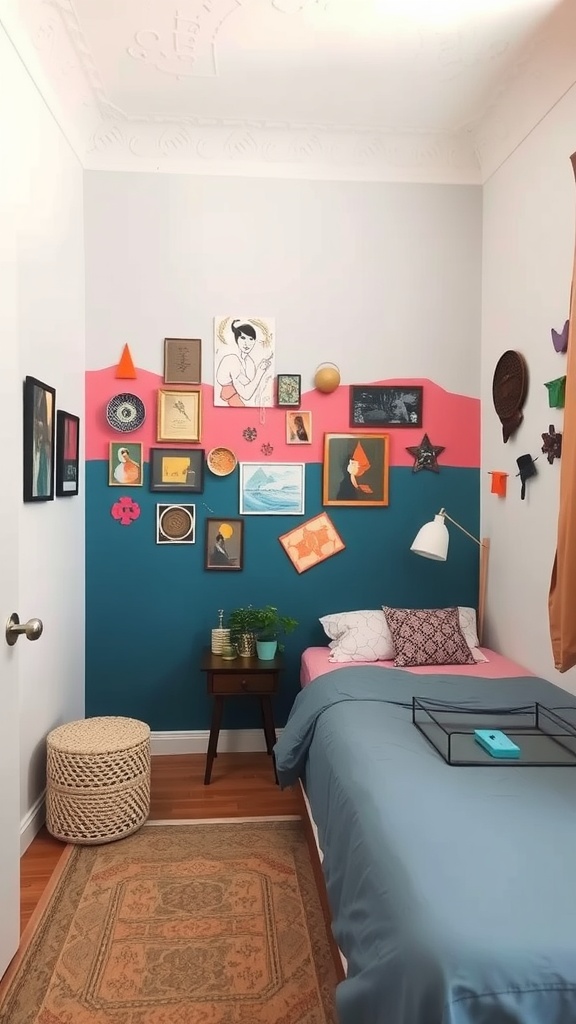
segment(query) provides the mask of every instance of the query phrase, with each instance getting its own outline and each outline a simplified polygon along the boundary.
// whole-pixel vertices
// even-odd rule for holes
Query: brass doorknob
[[[41,620],[37,618],[32,618],[25,623],[21,624],[17,613],[12,613],[10,617],[7,621],[5,631],[6,641],[9,646],[13,646],[17,641],[20,635],[24,634],[28,640],[37,640],[41,635],[43,631],[43,624]]]

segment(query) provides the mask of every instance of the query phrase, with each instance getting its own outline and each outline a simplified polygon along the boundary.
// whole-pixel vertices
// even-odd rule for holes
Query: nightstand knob
[[[241,688],[244,690],[246,690],[248,685],[246,680],[242,679],[244,680],[241,680]]]

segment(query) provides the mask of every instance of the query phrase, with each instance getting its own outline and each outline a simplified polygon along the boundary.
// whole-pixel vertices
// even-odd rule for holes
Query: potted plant
[[[292,632],[299,623],[291,617],[280,614],[277,608],[269,605],[258,609],[250,605],[232,611],[229,616],[228,625],[231,631],[231,635],[237,645],[238,653],[242,656],[254,656],[257,650],[260,660],[270,660],[274,658],[277,649],[279,636]]]
[[[257,625],[257,610],[250,605],[232,610],[229,615],[228,622],[232,639],[236,645],[240,656],[255,656],[256,652],[256,643],[255,632]]]

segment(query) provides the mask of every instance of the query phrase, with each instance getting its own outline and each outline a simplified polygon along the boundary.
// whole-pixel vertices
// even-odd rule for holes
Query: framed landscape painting
[[[422,427],[423,386],[413,386],[351,385],[350,390],[350,427]]]
[[[239,511],[240,515],[300,515],[304,514],[305,472],[305,463],[240,463],[240,492]]]

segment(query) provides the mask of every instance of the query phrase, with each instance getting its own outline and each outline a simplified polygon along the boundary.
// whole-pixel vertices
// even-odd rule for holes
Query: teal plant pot
[[[277,640],[266,641],[260,640],[256,640],[257,655],[260,660],[273,660],[276,654],[277,648]]]

